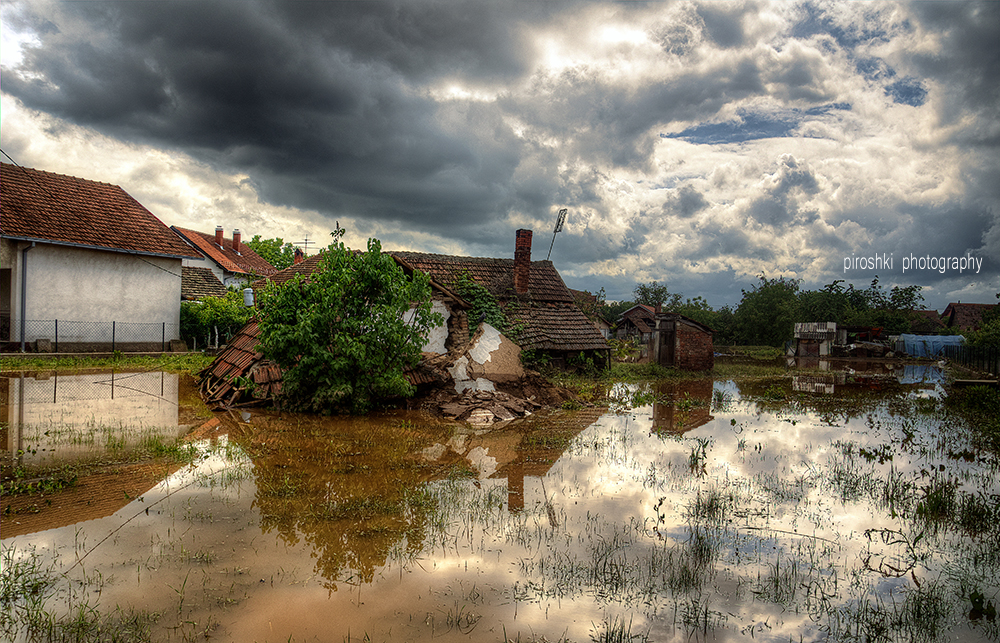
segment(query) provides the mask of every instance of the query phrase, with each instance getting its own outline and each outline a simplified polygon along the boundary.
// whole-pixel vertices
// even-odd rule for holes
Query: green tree
[[[798,313],[798,280],[781,278],[768,279],[759,274],[760,283],[752,287],[749,291],[743,290],[742,299],[734,313],[734,334],[737,342],[744,345],[763,345],[780,347],[786,341],[792,338]]]
[[[293,265],[295,249],[293,244],[284,242],[282,238],[278,238],[262,239],[260,235],[255,235],[247,244],[253,251],[264,259],[276,269],[281,270]]]
[[[670,294],[668,287],[664,284],[660,284],[656,281],[652,281],[644,284],[639,284],[635,287],[633,292],[636,304],[641,304],[654,307],[661,306],[667,310],[672,310],[681,305],[682,302],[680,294]]]
[[[676,312],[701,323],[715,330],[717,322],[717,314],[703,297],[697,296],[693,299],[689,298],[682,304],[671,308],[671,312]]]
[[[223,344],[248,321],[252,310],[244,305],[242,291],[231,288],[224,297],[208,297],[199,302],[187,301],[181,302],[180,319],[180,335],[187,340],[193,339],[206,345],[218,338]]]
[[[269,283],[258,299],[261,352],[284,368],[282,398],[292,408],[318,412],[345,411],[364,414],[380,399],[411,396],[415,391],[403,373],[418,362],[430,328],[444,323],[441,316],[431,311],[431,289],[428,276],[416,270],[408,276],[390,256],[382,253],[378,239],[369,239],[366,252],[353,252],[341,241],[344,230],[339,228],[332,234],[334,241],[325,251],[317,271],[306,278],[300,275],[284,284]]]
[[[844,287],[842,286],[843,280],[836,280],[819,291],[802,291],[799,296],[799,309],[798,322],[835,322],[842,325],[851,309],[851,302]]]

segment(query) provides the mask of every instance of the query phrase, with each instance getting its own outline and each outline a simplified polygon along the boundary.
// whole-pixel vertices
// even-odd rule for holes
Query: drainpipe
[[[27,290],[26,286],[27,278],[27,271],[26,256],[28,252],[36,246],[35,242],[31,242],[30,246],[25,247],[22,251],[21,269],[22,273],[21,296],[21,321],[20,336],[21,352],[25,353],[26,302]]]

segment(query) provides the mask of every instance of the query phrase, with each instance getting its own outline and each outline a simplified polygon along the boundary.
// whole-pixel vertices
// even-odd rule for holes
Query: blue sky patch
[[[851,104],[842,102],[818,106],[807,110],[789,110],[778,113],[760,113],[737,110],[741,120],[700,124],[674,134],[660,134],[661,138],[673,138],[684,139],[696,144],[714,144],[737,143],[760,139],[790,137],[806,116],[820,116],[834,110],[850,110]]]
[[[911,77],[905,77],[885,87],[885,93],[892,98],[895,103],[904,104],[916,107],[921,107],[926,101],[927,91],[918,79]]]

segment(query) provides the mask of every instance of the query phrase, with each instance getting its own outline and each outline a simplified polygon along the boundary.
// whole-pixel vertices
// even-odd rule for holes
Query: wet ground
[[[53,578],[30,596],[5,603],[4,626],[18,640],[31,640],[30,627],[52,633],[85,616],[107,628],[150,632],[150,640],[297,641],[643,641],[998,640],[1000,629],[993,607],[1000,602],[1000,490],[997,455],[978,450],[967,425],[944,409],[939,370],[856,364],[745,382],[702,380],[615,388],[612,407],[554,412],[480,431],[407,411],[359,420],[238,411],[205,418],[183,381],[150,374],[115,380],[114,401],[104,374],[81,375],[92,387],[67,402],[68,380],[7,378],[3,402],[9,466],[42,466],[103,457],[183,433],[194,451],[191,462],[126,463],[106,473],[108,487],[85,480],[28,510],[6,513],[1,523],[6,592],[15,574]]]

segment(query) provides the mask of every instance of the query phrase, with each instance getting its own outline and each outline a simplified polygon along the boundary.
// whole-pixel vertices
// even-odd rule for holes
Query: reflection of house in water
[[[711,378],[676,382],[661,382],[656,386],[657,400],[670,400],[670,402],[653,402],[653,426],[657,432],[681,434],[703,425],[714,419],[711,413],[711,406],[714,382]]]
[[[0,377],[0,419],[3,423],[3,447],[9,458],[17,458],[20,465],[43,466],[100,454],[110,447],[124,448],[154,436],[177,438],[190,427],[180,425],[178,401],[179,374],[158,372],[99,372],[69,375],[54,373],[24,373]]]
[[[179,375],[160,372],[130,373],[100,372],[70,375],[45,372],[0,376],[0,413],[4,466],[40,467],[69,463],[82,459],[103,458],[110,450],[117,454],[150,438],[161,436],[169,443],[188,429],[178,423]],[[143,464],[118,467],[112,472],[102,472],[79,479],[76,484],[52,497],[51,504],[41,501],[37,495],[5,495],[2,500],[2,530],[4,538],[55,528],[111,515],[179,468],[177,464]]]
[[[793,375],[792,386],[793,391],[799,392],[834,394],[836,385],[845,385],[847,373],[843,371],[826,374],[814,375]]]
[[[792,374],[792,390],[798,392],[832,394],[846,386],[865,389],[878,389],[888,382],[933,389],[935,385],[944,381],[943,373],[936,364],[908,364],[902,365],[885,362],[862,360],[824,360],[805,358],[788,358],[788,367],[824,371],[828,373]]]

